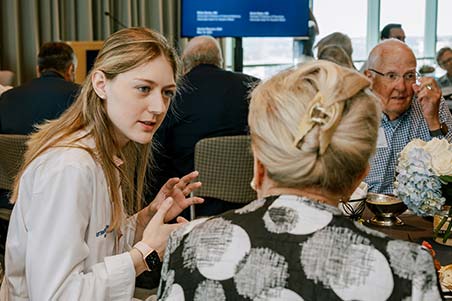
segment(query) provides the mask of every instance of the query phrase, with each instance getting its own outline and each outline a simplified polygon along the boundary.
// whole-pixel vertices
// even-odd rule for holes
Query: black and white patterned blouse
[[[436,273],[431,256],[419,245],[389,238],[383,234],[365,227],[344,217],[337,208],[292,195],[281,195],[255,201],[242,208],[217,217],[195,220],[176,231],[170,237],[165,255],[158,295],[159,300],[286,300],[290,301],[313,300],[364,300],[368,301],[393,300],[441,300]]]

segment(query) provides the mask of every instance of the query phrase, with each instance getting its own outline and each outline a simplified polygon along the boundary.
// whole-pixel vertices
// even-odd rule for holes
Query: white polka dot
[[[282,196],[273,202],[266,214],[264,216],[264,222],[268,230],[272,232],[281,233],[281,229],[285,228],[288,233],[298,235],[304,235],[313,233],[327,226],[331,221],[333,217],[332,213],[325,210],[321,210],[303,203],[297,196]],[[272,208],[282,208],[295,214],[290,221],[273,221],[270,212]]]
[[[206,278],[216,280],[223,280],[228,279],[234,276],[236,272],[236,266],[241,261],[251,248],[250,238],[244,229],[236,225],[230,225],[233,228],[231,241],[225,244],[222,249],[223,252],[218,260],[214,262],[206,262],[200,258],[197,258],[197,267],[200,273]],[[209,244],[203,244],[198,246],[197,253],[204,254],[209,253]],[[213,249],[214,250],[218,249],[218,245]]]
[[[343,300],[353,300],[372,301],[387,300],[391,294],[394,286],[394,281],[390,267],[384,255],[372,247],[361,244],[351,245],[349,251],[347,260],[344,271],[341,273],[341,277],[350,277],[347,275],[352,275],[357,272],[352,268],[361,264],[363,259],[359,254],[366,254],[373,259],[366,263],[371,265],[368,267],[366,277],[360,277],[360,281],[357,281],[346,286],[337,283],[342,283],[345,281],[332,281],[330,285],[333,291]]]
[[[209,300],[222,301],[226,300],[226,298],[224,290],[220,282],[211,280],[206,280],[200,283],[199,283],[197,288],[196,289],[193,301],[202,301]]]
[[[241,261],[239,265],[237,274],[234,277],[234,281],[236,285],[237,292],[242,296],[249,298],[254,298],[274,287],[285,287],[289,276],[288,269],[288,264],[283,256],[268,248],[252,248],[244,261]]]
[[[304,299],[296,293],[293,291],[285,288],[281,288],[280,287],[276,288],[273,288],[266,291],[259,296],[252,300],[255,301],[282,301],[280,300],[289,301],[304,301]]]
[[[178,284],[173,284],[170,289],[170,292],[165,301],[184,301],[185,299],[184,293],[182,287]]]

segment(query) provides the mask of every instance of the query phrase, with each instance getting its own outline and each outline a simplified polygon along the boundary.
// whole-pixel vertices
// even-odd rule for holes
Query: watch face
[[[161,267],[161,262],[159,257],[157,251],[154,250],[153,252],[148,255],[145,259],[146,263],[151,271],[160,269]]]

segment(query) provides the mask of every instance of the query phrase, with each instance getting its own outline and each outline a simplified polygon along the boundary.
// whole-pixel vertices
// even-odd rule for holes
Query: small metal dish
[[[373,193],[368,193],[366,200],[366,205],[369,209],[374,215],[369,221],[372,225],[383,226],[404,225],[403,221],[397,216],[407,210],[407,206],[400,200],[394,196],[390,195],[381,194]]]

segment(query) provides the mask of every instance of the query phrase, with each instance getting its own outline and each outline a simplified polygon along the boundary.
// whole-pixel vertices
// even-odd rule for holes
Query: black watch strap
[[[448,132],[448,128],[446,124],[447,123],[441,123],[441,125],[439,129],[431,131],[429,131],[431,136],[434,137],[442,136],[446,136]]]
[[[158,253],[155,250],[145,257],[145,261],[147,265],[149,270],[152,271],[158,270],[160,269],[162,264],[159,257]]]

